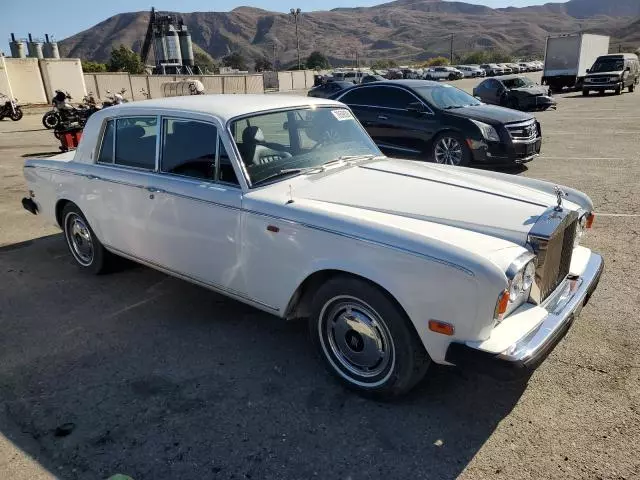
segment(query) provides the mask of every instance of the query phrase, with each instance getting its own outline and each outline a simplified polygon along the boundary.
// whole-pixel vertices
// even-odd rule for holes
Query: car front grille
[[[562,283],[569,273],[575,239],[577,222],[577,216],[574,216],[566,225],[566,227],[557,230],[548,240],[538,239],[534,246],[538,259],[536,274],[536,284],[538,289],[539,301],[543,301]]]
[[[609,81],[609,77],[591,77],[591,83],[608,83]]]
[[[513,142],[528,142],[534,140],[538,137],[538,128],[537,123],[534,119],[523,122],[515,123],[511,124],[507,124],[506,127],[511,137]]]

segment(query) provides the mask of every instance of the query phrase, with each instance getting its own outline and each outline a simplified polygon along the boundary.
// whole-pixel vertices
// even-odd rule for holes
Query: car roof
[[[638,55],[631,53],[614,53],[616,54],[612,54],[602,55],[597,58],[603,58],[624,59],[638,59]]]
[[[376,82],[375,86],[386,85],[396,86],[400,85],[410,88],[414,88],[424,86],[440,86],[447,85],[436,81],[423,80],[415,79],[400,79],[398,80],[392,80],[382,81]]]
[[[218,117],[224,123],[234,117],[252,113],[287,108],[304,107],[312,105],[340,105],[339,103],[331,100],[295,95],[267,94],[212,94],[204,95],[183,96],[130,102],[107,108],[101,111],[119,116],[134,115],[138,109],[153,109],[194,112],[208,114]]]

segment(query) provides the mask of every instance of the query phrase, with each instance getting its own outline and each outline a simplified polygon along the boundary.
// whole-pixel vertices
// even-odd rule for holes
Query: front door
[[[227,155],[227,150],[218,137],[218,125],[210,118],[193,115],[189,118],[162,118],[162,138],[159,163],[159,172],[151,176],[147,199],[151,206],[148,219],[149,241],[147,247],[147,260],[157,265],[188,278],[216,288],[225,292],[242,296],[244,284],[239,263],[242,192],[237,179],[237,175]]]

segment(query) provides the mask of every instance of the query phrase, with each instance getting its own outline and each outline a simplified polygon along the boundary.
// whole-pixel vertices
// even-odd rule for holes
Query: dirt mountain
[[[634,17],[640,15],[640,0],[571,0],[566,3],[520,8],[493,9],[468,3],[436,0],[398,0],[371,7],[347,8],[303,13],[299,26],[302,57],[314,50],[323,51],[335,65],[353,63],[356,50],[361,59],[393,58],[399,61],[419,60],[440,54],[448,55],[453,34],[455,52],[464,53],[479,49],[501,49],[520,55],[542,55],[546,35],[581,31],[614,35],[616,41],[628,42],[625,48],[637,48],[637,30],[633,28]],[[233,51],[239,51],[250,60],[264,56],[273,59],[274,44],[279,65],[291,64],[296,57],[295,29],[291,18],[286,14],[248,7],[240,7],[228,12],[199,12],[179,14],[189,28],[194,42],[213,57],[218,59]],[[139,52],[150,16],[148,12],[132,12],[117,15],[60,42],[63,55],[97,61],[106,61],[113,47],[124,44]]]

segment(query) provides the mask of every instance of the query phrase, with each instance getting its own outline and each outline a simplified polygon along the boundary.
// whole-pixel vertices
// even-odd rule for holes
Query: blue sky
[[[180,2],[173,0],[65,0],[57,4],[48,0],[2,0],[0,19],[0,49],[9,55],[8,39],[11,32],[15,32],[18,37],[25,37],[29,31],[35,36],[43,37],[45,33],[53,34],[56,39],[62,39],[88,28],[113,15],[121,12],[148,10],[152,4],[159,10],[166,10],[187,12],[198,11],[229,11],[238,6],[247,5],[269,10],[288,11],[291,6],[300,7],[303,11],[324,10],[339,7],[369,6],[385,2],[390,0],[253,0],[184,0]],[[482,4],[491,7],[522,6],[542,4],[555,0],[465,0],[469,3]],[[62,16],[52,15],[52,10],[61,10]]]

